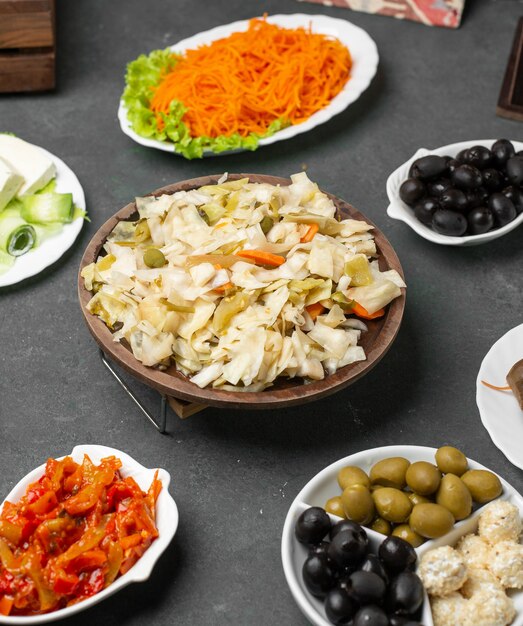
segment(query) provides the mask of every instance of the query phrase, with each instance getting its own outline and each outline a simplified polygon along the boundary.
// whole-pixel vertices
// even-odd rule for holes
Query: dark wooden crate
[[[501,90],[496,111],[497,115],[503,117],[519,121],[523,121],[523,18],[520,18],[517,27]]]
[[[0,0],[0,93],[50,90],[55,87],[55,0]]]

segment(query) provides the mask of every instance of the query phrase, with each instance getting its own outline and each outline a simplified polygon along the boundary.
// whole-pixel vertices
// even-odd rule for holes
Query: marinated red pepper
[[[114,456],[103,459],[97,467],[86,454],[79,465],[70,456],[60,460],[49,459],[43,476],[28,487],[26,493],[18,503],[5,502],[0,517],[0,615],[36,615],[57,610],[81,601],[99,592],[130,569],[158,536],[155,520],[156,502],[162,487],[157,471],[147,492],[143,492],[137,483],[130,477],[123,478],[120,473],[122,462]]]

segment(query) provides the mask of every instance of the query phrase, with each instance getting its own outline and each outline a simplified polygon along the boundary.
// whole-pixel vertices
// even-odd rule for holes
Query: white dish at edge
[[[0,275],[0,287],[13,285],[37,274],[57,261],[74,243],[83,226],[84,218],[78,217],[72,222],[64,225],[61,232],[46,239],[38,247],[15,259],[13,266],[6,272]],[[79,181],[73,171],[59,158],[39,146],[34,146],[45,154],[56,165],[56,191],[60,193],[72,193],[74,204],[81,210],[86,211],[85,195]]]
[[[0,616],[0,624],[34,625],[51,622],[66,618],[85,610],[110,596],[131,583],[144,581],[149,578],[156,562],[172,540],[178,525],[178,510],[175,502],[168,490],[170,475],[165,469],[159,469],[158,477],[162,484],[162,490],[158,497],[156,508],[156,523],[159,535],[133,567],[125,574],[121,576],[105,589],[85,600],[69,607],[45,614],[34,616]],[[93,462],[98,463],[104,457],[115,456],[122,461],[121,475],[125,477],[132,476],[143,490],[147,490],[152,482],[156,470],[146,468],[122,451],[101,445],[79,445],[74,448],[70,455],[77,462],[81,462],[87,453]],[[27,487],[41,477],[45,469],[45,462],[21,479],[8,495],[4,501],[16,502],[25,494]]]
[[[419,149],[411,158],[393,172],[389,177],[386,185],[388,198],[390,203],[387,209],[387,213],[390,217],[404,222],[414,230],[417,234],[434,243],[452,246],[471,246],[489,242],[508,233],[523,223],[523,213],[516,217],[513,221],[498,229],[479,235],[471,235],[456,237],[440,234],[423,224],[415,217],[413,209],[404,203],[399,196],[399,189],[404,180],[408,178],[408,174],[411,164],[417,159],[430,154],[455,156],[462,150],[478,145],[489,147],[497,140],[491,139],[489,140],[476,140],[456,143],[430,150],[423,148]],[[523,142],[512,141],[516,151],[523,150]]]
[[[481,379],[498,386],[507,386],[506,376],[511,367],[518,361],[523,359],[523,323],[507,332],[491,347],[481,364],[476,383],[476,400],[482,422],[494,443],[512,463],[523,470],[523,413],[515,397],[511,391],[500,391],[491,389],[482,384]]]
[[[290,126],[259,142],[260,147],[304,133],[329,120],[359,98],[369,85],[376,72],[379,59],[376,44],[364,30],[345,20],[318,15],[292,14],[267,16],[267,22],[283,27],[292,28],[312,26],[312,32],[335,36],[348,48],[352,59],[351,77],[341,92],[332,100],[328,106],[314,114],[303,123]],[[247,30],[249,20],[243,20],[204,31],[170,46],[173,52],[181,53],[226,37],[235,32]],[[122,100],[119,102],[118,117],[122,132],[141,145],[154,148],[175,154],[172,142],[161,141],[140,136],[132,128],[127,118],[127,110]],[[203,156],[218,156],[243,150],[228,151],[219,154],[206,150]]]
[[[307,554],[307,548],[296,540],[294,533],[295,523],[301,513],[311,506],[319,506],[323,508],[327,499],[340,494],[340,490],[337,480],[337,472],[346,465],[355,465],[368,472],[373,464],[382,459],[397,456],[403,456],[412,462],[422,460],[434,463],[435,448],[420,446],[399,445],[380,447],[359,452],[339,460],[322,470],[305,485],[294,500],[286,517],[282,534],[281,554],[284,573],[291,592],[302,613],[315,626],[332,626],[325,614],[322,600],[315,598],[307,591],[303,582],[301,571]],[[419,558],[430,549],[444,545],[454,545],[460,537],[476,530],[481,507],[467,519],[457,523],[449,533],[438,539],[428,541],[416,549]],[[509,500],[518,507],[523,517],[523,498],[510,484],[500,477],[504,490],[502,497]],[[511,594],[517,610],[517,616],[511,626],[523,626],[523,590]],[[425,595],[422,618],[422,626],[434,626],[427,594]],[[374,550],[386,537],[365,527],[371,545]],[[468,459],[470,469],[489,469],[472,460]],[[334,516],[330,517],[334,520],[340,520]]]

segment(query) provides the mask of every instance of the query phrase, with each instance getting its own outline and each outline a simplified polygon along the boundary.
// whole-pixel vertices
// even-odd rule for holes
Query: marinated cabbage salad
[[[119,223],[109,236],[98,259],[81,270],[86,288],[95,293],[86,308],[114,331],[114,341],[126,340],[136,358],[145,365],[165,368],[173,363],[197,385],[235,391],[259,391],[272,385],[278,377],[301,377],[307,381],[321,379],[344,366],[367,358],[358,341],[367,328],[363,320],[383,316],[385,307],[401,294],[405,283],[395,270],[379,271],[371,224],[352,219],[337,220],[335,203],[301,172],[293,176],[289,187],[249,182],[249,178],[228,181],[225,174],[216,184],[156,197],[136,198],[139,220]]]
[[[0,132],[0,274],[7,272],[13,265],[16,259],[39,245],[46,238],[61,232],[64,225],[73,221],[76,217],[85,216],[84,212],[75,209],[72,193],[56,193],[56,168],[54,162],[39,148],[13,135]]]

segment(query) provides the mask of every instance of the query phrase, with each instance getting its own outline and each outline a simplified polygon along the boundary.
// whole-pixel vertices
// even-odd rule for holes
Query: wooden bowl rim
[[[210,388],[201,389],[180,372],[167,373],[144,365],[134,357],[131,351],[119,342],[114,342],[111,332],[102,320],[87,311],[86,306],[93,294],[85,288],[81,273],[84,267],[95,261],[107,237],[119,221],[127,220],[137,211],[135,201],[123,207],[100,227],[87,246],[81,261],[78,276],[78,294],[83,315],[89,330],[102,350],[124,369],[139,380],[163,394],[190,402],[225,408],[263,409],[297,405],[323,398],[355,382],[374,367],[385,355],[398,333],[405,306],[405,291],[389,305],[385,316],[376,322],[381,325],[373,343],[366,351],[367,359],[344,367],[321,380],[304,384],[301,379],[296,379],[297,384],[280,389],[269,388],[259,392],[235,392]],[[342,216],[364,221],[373,226],[373,233],[379,255],[385,261],[388,268],[396,269],[403,278],[403,271],[399,260],[389,241],[375,224],[351,205],[327,192],[323,192],[334,202]],[[162,187],[147,195],[159,196],[217,183],[222,174],[189,179]],[[243,174],[228,174],[228,180],[247,178],[252,182],[286,186],[291,183],[290,179],[267,175]]]

